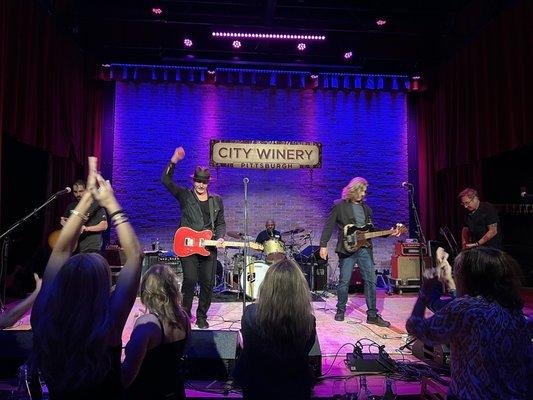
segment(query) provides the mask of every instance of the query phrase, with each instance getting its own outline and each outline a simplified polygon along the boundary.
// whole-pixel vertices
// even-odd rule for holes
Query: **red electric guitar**
[[[174,253],[180,257],[184,257],[196,254],[207,256],[211,253],[204,247],[209,246],[216,246],[218,242],[215,240],[211,240],[213,234],[210,230],[196,231],[187,227],[181,227],[175,233],[173,245]],[[221,247],[245,247],[246,243],[247,242],[224,241]],[[255,250],[262,251],[264,246],[255,242],[248,242],[249,247]]]

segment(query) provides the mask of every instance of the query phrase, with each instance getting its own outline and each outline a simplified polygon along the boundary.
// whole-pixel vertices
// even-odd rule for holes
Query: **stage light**
[[[185,47],[192,47],[193,45],[193,41],[191,39],[187,38],[185,38],[183,42]]]
[[[152,13],[156,15],[161,15],[163,12],[164,11],[160,8],[158,7],[153,7],[151,10]]]
[[[343,57],[344,57],[345,60],[351,59],[353,56],[353,52],[351,51],[347,51],[349,52],[345,52]]]
[[[386,24],[387,22],[387,20],[385,19],[379,18],[381,19],[378,19],[377,18],[376,23],[378,26],[382,26]]]
[[[304,43],[300,43],[297,45],[297,49],[300,51],[304,51],[306,48],[306,44]]]
[[[232,42],[232,46],[236,49],[239,49],[241,46],[241,42],[237,40],[236,40]]]
[[[412,80],[419,80],[421,79],[420,75],[414,75],[413,77],[412,75]]]
[[[211,36],[215,37],[245,38],[263,39],[286,40],[307,40],[322,41],[326,39],[326,36],[322,35],[305,35],[285,33],[265,33],[243,32],[235,32],[213,31]]]

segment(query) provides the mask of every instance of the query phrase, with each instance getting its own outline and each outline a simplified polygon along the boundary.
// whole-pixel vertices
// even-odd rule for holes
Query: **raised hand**
[[[185,152],[183,148],[184,147],[177,147],[174,152],[173,156],[171,157],[171,161],[172,163],[176,163],[182,160],[185,156]]]
[[[113,190],[109,181],[104,179],[99,173],[95,172],[94,175],[97,184],[90,189],[91,193],[93,197],[101,206],[105,208],[109,211],[109,208],[116,203],[116,201]]]

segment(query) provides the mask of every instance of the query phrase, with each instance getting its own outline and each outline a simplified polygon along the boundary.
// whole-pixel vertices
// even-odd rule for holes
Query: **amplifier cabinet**
[[[406,281],[410,279],[420,279],[419,258],[418,256],[406,256],[393,255],[391,258],[391,278]],[[425,256],[423,259],[423,263],[422,268],[429,267],[431,262],[429,257]]]

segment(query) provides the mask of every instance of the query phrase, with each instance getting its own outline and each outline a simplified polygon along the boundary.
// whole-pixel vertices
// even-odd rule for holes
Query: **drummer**
[[[260,232],[257,237],[256,242],[260,244],[263,244],[267,241],[273,239],[280,241],[281,241],[281,233],[277,230],[275,228],[275,223],[273,219],[268,219],[265,224],[266,229]]]

